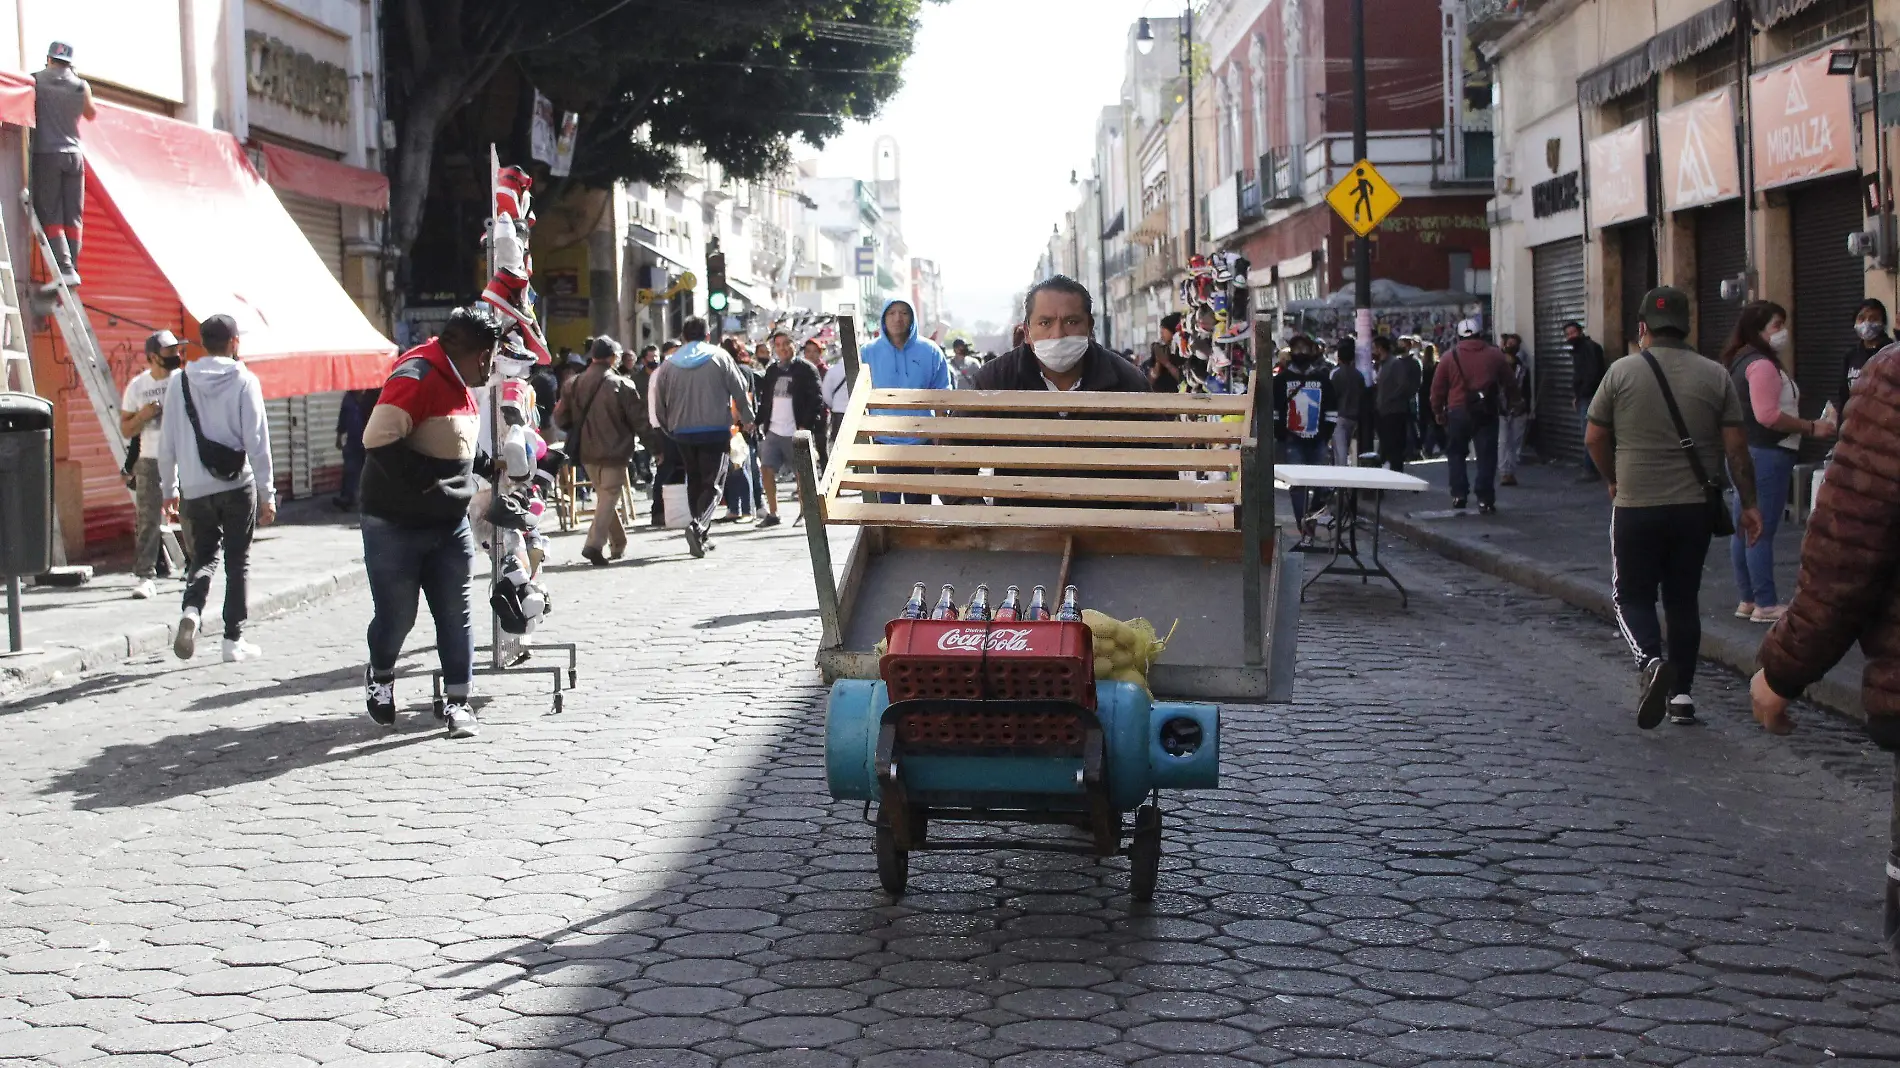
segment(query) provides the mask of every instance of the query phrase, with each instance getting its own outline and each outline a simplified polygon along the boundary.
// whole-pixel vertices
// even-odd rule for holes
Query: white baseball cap
[[[1468,318],[1459,322],[1457,328],[1457,336],[1462,337],[1476,337],[1479,333],[1482,326],[1477,318]]]

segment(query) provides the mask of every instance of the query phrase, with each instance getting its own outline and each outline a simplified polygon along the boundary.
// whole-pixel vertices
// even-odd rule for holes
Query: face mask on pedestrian
[[[1884,332],[1883,324],[1877,321],[1862,321],[1856,323],[1856,332],[1861,339],[1868,341],[1874,340],[1881,336]]]
[[[1776,353],[1785,353],[1789,347],[1790,335],[1788,329],[1784,328],[1768,335],[1765,339]]]
[[[1089,338],[1085,336],[1068,336],[1034,341],[1034,351],[1039,363],[1049,370],[1058,373],[1065,373],[1071,370],[1082,360],[1089,346]]]
[[[160,365],[168,371],[176,371],[182,364],[182,357],[175,351],[160,354],[159,359]]]

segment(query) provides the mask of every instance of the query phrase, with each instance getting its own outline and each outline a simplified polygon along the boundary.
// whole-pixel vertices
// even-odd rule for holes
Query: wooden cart
[[[857,361],[850,322],[841,322],[848,373],[856,385],[822,481],[814,473],[809,439],[800,435],[797,467],[824,636],[816,659],[827,680],[878,677],[876,645],[918,581],[934,596],[941,584],[954,584],[960,601],[985,582],[995,606],[1007,585],[1047,587],[1052,611],[1065,585],[1077,585],[1082,605],[1121,619],[1143,616],[1172,639],[1148,676],[1155,694],[1166,697],[1275,702],[1289,700],[1299,607],[1299,557],[1286,553],[1272,521],[1272,444],[1254,433],[1271,425],[1263,392],[1243,396],[960,390],[875,390]],[[970,504],[879,503],[879,493],[907,493],[962,499]],[[926,444],[878,444],[872,437],[925,437]],[[928,410],[935,415],[891,414],[901,410]]]

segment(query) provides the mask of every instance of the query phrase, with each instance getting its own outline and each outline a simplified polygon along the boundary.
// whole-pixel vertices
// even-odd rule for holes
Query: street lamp
[[[1137,51],[1144,56],[1152,52],[1155,42],[1151,26],[1148,18],[1144,16],[1138,19],[1137,31],[1135,40]]]

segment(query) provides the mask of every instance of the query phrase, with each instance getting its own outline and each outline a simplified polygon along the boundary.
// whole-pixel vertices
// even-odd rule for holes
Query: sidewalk
[[[1518,487],[1499,487],[1499,515],[1483,516],[1450,509],[1447,464],[1441,460],[1408,465],[1408,471],[1433,484],[1424,494],[1389,494],[1385,514],[1388,529],[1446,557],[1557,598],[1608,619],[1613,618],[1608,537],[1610,506],[1602,483],[1578,484],[1575,466],[1520,466]],[[1755,655],[1767,627],[1736,619],[1731,612],[1740,598],[1733,578],[1728,539],[1719,539],[1711,546],[1702,585],[1703,656],[1748,675],[1756,669]],[[1857,719],[1865,718],[1859,695],[1864,656],[1857,647],[1807,695],[1810,700]],[[1793,595],[1803,528],[1785,520],[1776,539],[1777,589],[1785,604]]]
[[[180,610],[183,581],[159,579],[157,596],[148,600],[133,600],[130,552],[89,561],[96,568],[92,583],[75,589],[23,585],[24,643],[29,651],[17,656],[0,655],[0,701],[15,693],[148,654],[168,651]],[[258,530],[250,560],[250,617],[258,620],[366,583],[355,514],[336,511],[326,496],[286,503],[276,523]],[[214,579],[203,632],[214,639],[220,633],[223,580]],[[216,640],[204,643],[199,655],[217,656]]]

